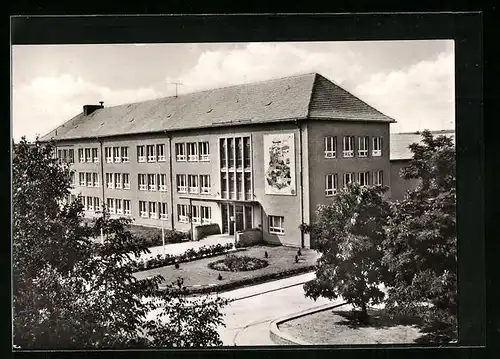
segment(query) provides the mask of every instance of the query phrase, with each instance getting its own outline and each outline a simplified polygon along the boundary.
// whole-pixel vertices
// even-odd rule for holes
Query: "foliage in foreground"
[[[383,226],[389,211],[389,206],[382,195],[387,189],[383,187],[361,187],[356,184],[351,184],[335,195],[332,204],[319,207],[317,211],[317,220],[310,229],[315,239],[318,251],[323,255],[318,259],[316,270],[316,278],[304,285],[306,296],[316,299],[321,296],[326,298],[335,299],[341,297],[355,307],[361,309],[362,319],[366,319],[367,311],[367,305],[380,303],[384,297],[384,293],[378,287],[383,281],[385,271],[381,264],[382,254],[381,246],[384,236]]]
[[[129,219],[110,219],[107,215],[98,219],[92,228],[82,225],[82,205],[77,201],[70,204],[63,204],[69,193],[70,183],[70,169],[51,157],[54,144],[28,143],[24,139],[16,145],[13,160],[13,325],[14,345],[23,349],[119,348],[142,347],[192,347],[222,345],[216,328],[224,323],[221,309],[226,303],[225,299],[209,297],[193,299],[176,290],[158,291],[161,276],[140,280],[133,277],[133,267],[130,263],[133,257],[148,252],[147,248],[128,231]],[[101,228],[105,237],[104,243],[95,243],[88,238],[100,237]],[[180,279],[178,286],[183,286]]]

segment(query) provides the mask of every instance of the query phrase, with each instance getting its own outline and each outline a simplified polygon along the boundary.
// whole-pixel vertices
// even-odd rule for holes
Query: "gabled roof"
[[[392,133],[390,136],[390,160],[408,160],[412,158],[413,154],[409,148],[409,145],[415,143],[420,143],[422,140],[422,135],[418,132],[405,133]],[[435,136],[444,135],[450,137],[455,141],[455,130],[443,130],[441,131],[430,131]]]
[[[222,126],[298,120],[310,118],[354,121],[352,120],[394,122],[393,119],[383,114],[319,74],[311,73],[301,75],[247,84],[232,86],[182,95],[98,109],[89,115],[80,114],[42,137],[42,140],[57,139],[71,139],[120,135],[202,128],[217,126]]]

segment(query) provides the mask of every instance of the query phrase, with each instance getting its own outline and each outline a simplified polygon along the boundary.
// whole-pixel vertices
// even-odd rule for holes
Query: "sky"
[[[17,141],[23,136],[32,141],[37,134],[42,136],[81,112],[83,105],[103,102],[106,107],[175,95],[175,82],[183,83],[178,88],[179,95],[214,88],[313,72],[318,72],[398,122],[391,125],[391,132],[411,132],[424,129],[455,129],[454,60],[454,44],[452,40],[429,40],[423,41],[316,42],[168,44],[53,45],[17,45],[12,47],[12,137]]]

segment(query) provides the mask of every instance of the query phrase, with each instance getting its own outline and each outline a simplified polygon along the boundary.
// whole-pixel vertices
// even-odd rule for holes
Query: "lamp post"
[[[235,218],[234,216],[230,216],[230,221],[233,227],[233,234],[236,241],[236,227]]]

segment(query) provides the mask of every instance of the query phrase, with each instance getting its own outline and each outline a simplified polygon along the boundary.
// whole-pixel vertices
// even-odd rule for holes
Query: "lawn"
[[[352,314],[348,306],[323,311],[311,314],[288,321],[279,325],[280,330],[296,338],[312,344],[320,345],[345,344],[392,344],[415,343],[420,341],[425,335],[422,331],[422,324],[416,319],[400,317],[390,318],[383,309],[369,309],[368,311],[371,321],[369,325],[362,325],[356,324],[351,320]]]
[[[226,286],[231,285],[231,289],[248,284],[249,281],[258,282],[260,277],[263,280],[270,275],[281,273],[294,269],[298,270],[307,268],[315,264],[318,254],[314,250],[302,249],[302,255],[298,263],[295,262],[296,248],[285,247],[281,246],[254,246],[238,252],[237,251],[236,255],[255,257],[261,259],[267,260],[270,264],[263,268],[250,271],[236,272],[218,271],[209,268],[209,263],[222,259],[226,256],[224,255],[181,263],[178,270],[172,265],[139,272],[134,274],[136,278],[140,279],[161,274],[165,280],[162,284],[172,283],[179,277],[184,278],[184,285],[189,289],[197,289],[211,287],[215,285],[222,285]],[[222,276],[222,280],[218,280],[219,272]],[[266,250],[268,253],[268,258],[264,258]]]

